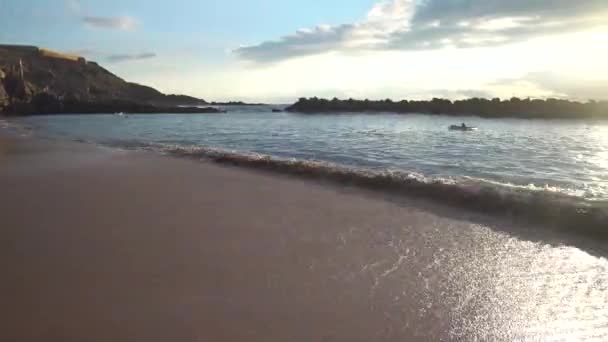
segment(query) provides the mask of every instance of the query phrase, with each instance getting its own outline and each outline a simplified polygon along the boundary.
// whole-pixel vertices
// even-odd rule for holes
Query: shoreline
[[[119,113],[137,115],[141,115],[148,114],[152,115],[161,114],[221,114],[226,112],[213,107],[198,107],[182,106],[168,107],[134,103],[130,104],[110,103],[81,103],[64,107],[64,105],[54,104],[47,108],[40,108],[26,104],[21,104],[16,108],[14,113],[8,112],[4,113],[0,112],[0,116],[10,117],[41,116],[70,115],[83,115],[106,114],[110,115]]]
[[[318,160],[286,159],[255,153],[244,153],[212,147],[196,146],[163,145],[132,142],[125,145],[119,143],[106,145],[84,140],[73,141],[60,139],[63,144],[81,144],[107,148],[112,148],[136,154],[141,152],[190,160],[200,163],[208,163],[276,176],[285,176],[298,181],[316,182],[339,189],[346,187],[360,191],[398,198],[407,201],[424,201],[436,206],[446,206],[454,210],[461,210],[486,216],[490,216],[498,220],[514,220],[525,225],[534,225],[546,230],[559,231],[604,239],[608,237],[608,230],[604,228],[608,215],[608,203],[604,200],[591,201],[564,193],[519,188],[499,187],[491,183],[464,184],[430,178],[422,177],[401,172],[386,172],[348,166]],[[24,132],[29,136],[30,130],[26,128]],[[57,138],[46,138],[52,141]]]
[[[573,306],[587,303],[562,299],[564,281],[550,281],[547,286],[559,288],[555,296],[541,297],[528,293],[529,278],[546,277],[557,269],[562,277],[583,275],[592,283],[603,280],[607,251],[593,249],[593,241],[569,239],[565,236],[430,204],[427,208],[408,200],[388,198],[356,188],[331,186],[325,183],[143,152],[124,151],[77,143],[0,137],[0,214],[4,228],[1,233],[5,246],[0,252],[6,271],[0,289],[8,298],[0,314],[7,327],[0,334],[5,340],[44,340],[133,341],[166,340],[195,341],[324,341],[483,339],[511,340],[519,336],[536,337],[571,336],[558,326],[549,330],[538,302],[560,309],[553,321],[572,321]],[[577,336],[594,336],[595,330],[582,324]],[[575,245],[601,257],[597,258],[567,245]],[[576,288],[580,281],[565,282]]]
[[[494,184],[486,185],[481,183],[474,185],[445,182],[440,179],[429,179],[410,176],[408,173],[386,172],[355,168],[323,161],[276,158],[268,155],[253,153],[242,153],[210,147],[190,146],[160,147],[146,144],[126,146],[127,151],[140,148],[171,156],[264,172],[274,175],[290,176],[295,179],[322,182],[335,187],[350,187],[363,191],[368,191],[410,200],[428,201],[439,206],[448,206],[456,210],[464,210],[494,217],[498,219],[517,220],[523,224],[535,224],[549,230],[558,230],[603,238],[608,237],[608,232],[603,226],[608,217],[607,201],[591,201],[565,194],[515,188],[496,188]],[[123,146],[117,145],[112,147],[126,148]]]

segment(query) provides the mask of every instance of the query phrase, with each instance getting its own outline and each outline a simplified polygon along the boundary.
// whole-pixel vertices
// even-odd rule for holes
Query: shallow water
[[[125,118],[112,115],[62,116],[28,117],[17,120],[35,127],[45,134],[117,145],[146,143],[212,147],[244,152],[252,152],[283,158],[326,161],[346,166],[376,170],[397,170],[427,177],[449,179],[461,182],[481,182],[490,185],[560,192],[590,200],[608,200],[608,121],[485,119],[470,117],[455,118],[444,116],[380,114],[307,115],[284,113],[271,113],[268,107],[234,107],[225,115],[132,115]],[[480,128],[474,132],[457,132],[448,130],[448,125],[463,122]]]

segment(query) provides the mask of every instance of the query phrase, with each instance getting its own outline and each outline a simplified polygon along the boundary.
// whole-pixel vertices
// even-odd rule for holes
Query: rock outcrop
[[[487,118],[513,117],[518,118],[566,118],[570,119],[585,118],[608,118],[608,101],[599,102],[595,101],[589,101],[585,103],[560,99],[526,99],[512,98],[508,100],[475,98],[454,101],[436,98],[429,101],[410,100],[394,101],[389,99],[378,101],[347,99],[349,100],[340,100],[336,98],[330,100],[315,98],[301,98],[294,104],[285,109],[290,112],[311,113],[344,113],[355,112],[378,113],[384,112],[401,113],[438,114],[456,116],[474,115]]]
[[[30,46],[16,46],[0,45],[0,112],[15,114],[41,114],[64,113],[96,113],[112,111],[135,112],[216,112],[213,108],[186,108],[182,106],[202,106],[207,104],[204,100],[184,95],[166,95],[153,88],[125,81],[94,62],[88,61],[81,57],[63,54]]]
[[[8,95],[7,95],[3,85],[3,81],[5,76],[3,70],[0,69],[0,111],[7,106],[8,106]]]

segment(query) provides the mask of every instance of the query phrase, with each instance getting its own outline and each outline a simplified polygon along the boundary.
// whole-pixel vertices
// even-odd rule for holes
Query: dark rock
[[[2,112],[4,108],[8,106],[8,96],[4,88],[3,81],[4,76],[4,72],[0,69],[0,113]]]
[[[39,93],[34,96],[30,102],[33,108],[32,110],[35,112],[46,113],[61,113],[63,108],[62,102],[56,97],[48,93]]]
[[[179,113],[190,114],[217,113],[222,113],[218,109],[210,107],[204,107],[156,106],[152,105],[120,100],[106,101],[84,101],[73,98],[61,100],[49,94],[43,93],[36,95],[33,101],[15,103],[15,112],[22,114],[52,115],[60,113],[63,114],[85,114],[116,113],[121,112],[135,114],[175,114]]]
[[[231,101],[227,102],[214,102],[210,103],[213,105],[220,106],[263,106],[266,104],[260,103],[248,103],[241,101]]]
[[[30,46],[20,46],[0,45],[0,68],[3,72],[0,93],[0,112],[10,112],[14,114],[40,114],[63,113],[106,113],[111,111],[142,113],[148,111],[154,113],[215,113],[214,108],[186,108],[177,106],[198,106],[207,104],[204,100],[184,95],[166,95],[153,88],[125,81],[93,62],[88,62],[82,57],[66,55]]]
[[[566,118],[570,119],[583,118],[608,118],[608,102],[602,102],[590,101],[586,103],[557,99],[526,99],[512,98],[508,100],[475,98],[464,100],[451,101],[446,99],[439,99],[435,98],[429,101],[412,101],[404,100],[397,102],[388,99],[379,101],[361,100],[339,100],[335,98],[331,100],[315,98],[302,98],[285,110],[292,112],[309,113],[333,113],[364,112],[375,113],[382,112],[432,114],[440,114],[456,116],[474,115],[487,118],[504,117],[533,118]]]
[[[165,100],[166,101],[172,103],[176,105],[193,106],[203,105],[207,105],[208,103],[204,100],[189,96],[184,95],[180,95],[170,94],[171,95],[166,95]]]

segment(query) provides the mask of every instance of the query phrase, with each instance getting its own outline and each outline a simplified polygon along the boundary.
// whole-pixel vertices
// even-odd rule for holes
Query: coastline
[[[279,157],[275,155],[238,151],[210,146],[139,141],[134,139],[128,141],[108,140],[101,144],[105,148],[116,148],[136,153],[144,151],[153,155],[165,155],[200,162],[217,164],[221,166],[235,167],[269,174],[273,176],[286,176],[294,179],[315,182],[321,182],[329,186],[340,188],[347,187],[363,191],[374,192],[382,196],[390,196],[407,200],[428,201],[434,204],[491,216],[498,219],[517,220],[522,223],[535,225],[550,230],[557,230],[604,239],[608,236],[608,232],[605,228],[605,222],[608,218],[608,203],[603,199],[589,199],[579,195],[559,191],[545,190],[539,187],[530,187],[497,183],[482,180],[435,177],[399,170],[367,168],[321,160]],[[29,135],[33,132],[27,126],[16,125],[13,129]],[[78,143],[93,143],[77,138]]]
[[[542,322],[541,301],[569,312],[568,305],[582,305],[586,302],[567,301],[559,295],[547,298],[529,294],[529,277],[547,277],[546,270],[561,270],[554,276],[567,277],[571,274],[588,274],[589,282],[606,275],[607,264],[572,247],[562,247],[565,237],[438,206],[425,208],[410,201],[390,199],[360,190],[289,177],[144,152],[125,151],[85,144],[39,140],[35,138],[0,138],[0,212],[3,222],[1,259],[6,265],[5,279],[0,286],[7,299],[0,316],[7,326],[0,334],[8,340],[49,340],[58,339],[99,341],[196,340],[334,341],[474,339],[511,339],[521,336],[561,336],[563,329],[543,330],[552,322]],[[583,325],[576,336],[590,336],[598,332]],[[571,320],[571,315],[556,315],[552,321]],[[541,256],[544,264],[526,267]],[[469,321],[476,321],[483,329],[467,326]],[[550,279],[548,286],[565,286]],[[571,281],[568,286],[586,285]],[[496,308],[496,299],[504,304]]]
[[[356,169],[320,161],[279,159],[268,155],[246,154],[218,149],[201,147],[177,147],[164,149],[163,152],[196,160],[206,160],[222,165],[234,166],[271,172],[275,174],[294,176],[298,178],[327,182],[335,186],[350,186],[405,198],[429,200],[438,205],[447,205],[454,208],[492,215],[505,219],[517,218],[521,221],[541,225],[546,229],[555,229],[585,234],[605,239],[608,233],[604,224],[608,218],[608,209],[605,201],[591,202],[572,196],[556,193],[518,189],[497,189],[493,186],[484,186],[480,184],[473,186],[463,186],[459,184],[434,180],[422,179],[398,172],[375,172],[371,170]]]
[[[608,118],[608,101],[590,101],[585,103],[552,98],[544,99],[520,99],[515,97],[507,100],[498,98],[491,99],[479,98],[471,98],[463,100],[453,100],[435,98],[431,100],[408,100],[394,101],[389,99],[378,101],[347,99],[349,100],[342,100],[335,98],[331,100],[316,97],[312,98],[301,98],[295,103],[284,109],[288,112],[300,113],[309,115],[313,114],[356,113],[390,113],[403,114],[446,115],[455,117],[470,116],[476,116],[482,118],[509,118],[532,119],[579,119],[591,120]]]
[[[3,115],[10,116],[33,116],[56,115],[76,115],[99,114],[117,113],[134,114],[214,114],[225,113],[221,110],[213,107],[168,106],[156,106],[147,104],[123,102],[85,102],[63,103],[57,101],[43,104],[29,103],[24,103],[19,105],[14,108],[14,112],[3,113]]]
[[[125,81],[93,61],[88,61],[82,56],[61,53],[36,46],[0,44],[0,112],[13,115],[91,114],[98,113],[218,113],[217,109],[209,107],[201,108],[196,106],[208,105],[205,100],[186,95],[164,94],[151,87]]]

